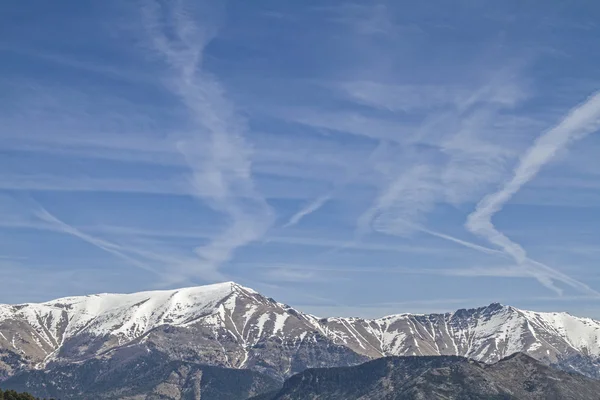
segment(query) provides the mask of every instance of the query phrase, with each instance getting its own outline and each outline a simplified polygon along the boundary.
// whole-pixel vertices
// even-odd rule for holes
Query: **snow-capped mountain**
[[[355,318],[319,318],[300,312],[232,282],[177,290],[144,292],[131,294],[105,294],[64,298],[40,304],[0,305],[0,373],[9,376],[22,369],[40,369],[92,360],[130,360],[155,352],[169,359],[235,368],[249,368],[281,379],[308,367],[353,365],[369,359],[393,355],[459,355],[485,362],[494,362],[516,352],[524,352],[546,363],[581,372],[589,376],[600,377],[600,322],[563,313],[538,313],[496,304],[469,310],[460,310],[453,313],[424,315],[402,314],[372,320]]]

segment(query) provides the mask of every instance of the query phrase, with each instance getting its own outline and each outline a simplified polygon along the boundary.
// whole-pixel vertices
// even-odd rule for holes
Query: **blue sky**
[[[0,302],[40,301],[67,295],[169,288],[232,280],[318,315],[376,316],[390,313],[442,311],[497,302],[538,310],[564,310],[600,318],[600,135],[600,53],[594,51],[600,36],[600,6],[596,2],[446,1],[283,2],[279,1],[65,1],[58,3],[37,0],[6,4],[0,22]]]

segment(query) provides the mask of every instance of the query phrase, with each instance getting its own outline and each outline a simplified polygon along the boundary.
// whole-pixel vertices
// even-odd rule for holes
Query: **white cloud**
[[[196,249],[202,271],[212,270],[217,278],[219,266],[231,259],[236,249],[258,240],[267,232],[273,221],[273,212],[262,196],[255,189],[252,174],[251,149],[244,136],[246,129],[244,121],[236,113],[234,105],[229,101],[216,77],[203,68],[203,55],[205,47],[216,35],[215,15],[209,10],[194,14],[193,4],[179,2],[164,10],[152,0],[144,9],[145,19],[149,34],[157,54],[165,58],[170,68],[170,89],[181,99],[198,131],[191,135],[184,135],[178,140],[177,147],[184,156],[193,173],[191,183],[197,197],[215,210],[225,215],[230,224],[208,244]],[[200,23],[193,19],[200,18]]]
[[[329,193],[319,197],[312,201],[292,216],[289,220],[283,227],[284,228],[290,227],[295,225],[299,222],[305,217],[318,210],[331,199],[332,195]]]
[[[503,254],[502,252],[464,240],[460,239],[456,237],[439,232],[419,226],[415,226],[414,229],[427,234],[459,244],[465,247],[473,249],[484,253],[496,255]]]
[[[358,234],[363,235],[371,230],[394,235],[404,235],[414,231],[414,225],[418,223],[423,216],[433,208],[436,199],[439,195],[440,186],[433,168],[426,165],[415,166],[404,172],[390,182],[381,192],[375,202],[358,220]]]
[[[469,215],[466,226],[470,231],[485,238],[491,243],[499,247],[513,258],[520,265],[543,284],[560,293],[561,289],[555,286],[554,281],[562,282],[581,291],[600,295],[586,285],[563,274],[541,263],[529,259],[525,250],[496,229],[491,220],[503,207],[523,186],[534,178],[543,166],[552,160],[556,153],[574,141],[578,140],[595,131],[600,127],[600,92],[575,108],[556,126],[537,138],[534,143],[520,159],[511,179],[504,184],[501,189],[483,198],[478,204],[474,212]]]
[[[490,187],[500,182],[505,176],[509,162],[518,155],[518,151],[523,145],[523,135],[534,123],[528,119],[516,120],[508,126],[498,121],[508,118],[506,111],[524,98],[517,79],[509,80],[492,79],[479,87],[459,90],[450,84],[444,92],[444,86],[436,87],[434,94],[424,94],[424,99],[416,99],[415,107],[423,110],[424,122],[413,130],[405,143],[380,154],[375,164],[376,170],[382,177],[378,195],[369,209],[359,218],[357,232],[364,233],[370,228],[378,232],[394,235],[406,235],[419,230],[425,223],[425,217],[439,204],[461,205],[477,199]],[[362,99],[368,98],[374,107],[383,107],[389,95],[367,94]],[[514,88],[507,91],[506,87]]]
[[[265,69],[246,68],[249,54],[228,51],[247,40],[239,41],[240,26],[230,28],[219,23],[225,6],[220,2],[144,0],[144,59],[128,39],[141,28],[132,17],[116,41],[105,42],[127,57],[109,57],[96,64],[81,56],[25,49],[19,53],[61,74],[60,80],[19,72],[26,79],[14,81],[10,75],[2,80],[13,91],[0,111],[2,145],[8,152],[0,178],[0,190],[20,195],[31,190],[66,203],[105,192],[138,195],[118,197],[124,204],[111,217],[125,214],[121,224],[142,222],[124,213],[136,200],[148,217],[141,226],[69,226],[70,214],[28,216],[20,220],[8,211],[2,215],[0,226],[56,231],[74,236],[126,261],[147,263],[157,270],[167,284],[178,284],[187,278],[219,279],[238,250],[257,242],[291,253],[302,252],[310,254],[346,249],[360,256],[392,257],[392,253],[437,257],[441,254],[463,255],[473,250],[513,264],[512,254],[520,248],[491,248],[466,240],[455,229],[473,204],[508,180],[512,167],[539,131],[547,127],[548,115],[582,87],[548,97],[528,89],[546,90],[544,85],[529,86],[525,69],[507,68],[494,61],[511,58],[486,51],[489,43],[482,44],[483,55],[449,51],[423,53],[411,40],[426,31],[405,24],[392,6],[353,4],[341,7],[310,7],[307,15],[298,12],[288,22],[300,25],[307,17],[328,23],[314,28],[314,37],[327,38],[309,47],[312,35],[293,38],[304,52],[280,52],[281,62],[262,64],[272,53],[252,60]],[[598,205],[596,147],[593,143],[563,154],[564,176],[550,171],[509,199],[513,204]],[[525,266],[446,270],[447,275],[534,276],[549,286],[570,279],[526,257]],[[203,203],[194,219],[211,222],[193,227],[175,218],[160,227],[173,208],[187,201],[173,196],[192,196]],[[301,231],[301,221],[319,221],[325,204],[336,213],[315,231]],[[82,219],[102,224],[103,214],[85,215],[89,208],[72,208]],[[288,61],[301,60],[312,63],[315,55],[321,57],[299,75]],[[311,274],[281,272],[280,279],[301,281]],[[275,211],[288,218],[279,229],[272,229]],[[526,232],[536,248],[544,239]],[[221,26],[227,31],[223,39],[212,42]],[[273,33],[252,25],[259,38]],[[69,79],[72,72],[81,73],[90,79]],[[225,69],[209,71],[207,65],[227,65]],[[479,218],[491,220],[496,208]],[[261,49],[261,41],[251,41],[251,48]],[[351,244],[354,223],[359,237]],[[400,237],[365,236],[370,232]],[[332,258],[332,252],[311,259]],[[429,49],[441,44],[431,38]]]

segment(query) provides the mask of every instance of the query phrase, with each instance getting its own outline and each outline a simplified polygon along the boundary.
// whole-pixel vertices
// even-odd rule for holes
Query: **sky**
[[[600,4],[594,1],[301,1],[209,1],[205,0],[61,1],[28,0],[4,3],[0,18],[0,303],[37,302],[70,295],[167,289],[232,280],[314,315],[372,317],[401,312],[438,312],[499,302],[527,309],[564,311],[600,319],[600,52],[594,51],[600,38]]]

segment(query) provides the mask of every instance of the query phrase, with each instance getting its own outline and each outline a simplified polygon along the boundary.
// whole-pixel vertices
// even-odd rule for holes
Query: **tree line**
[[[0,388],[0,400],[42,400],[28,393],[19,393],[13,390],[10,390],[4,391]],[[47,399],[49,400],[55,400],[53,399]]]

